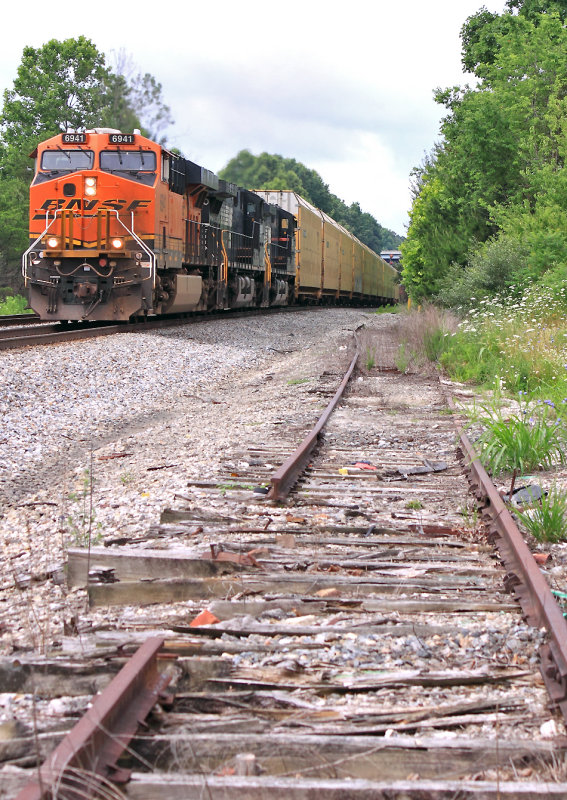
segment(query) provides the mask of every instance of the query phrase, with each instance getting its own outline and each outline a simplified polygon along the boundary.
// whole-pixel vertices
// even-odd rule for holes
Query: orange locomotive
[[[45,320],[126,320],[139,316],[251,306],[283,305],[292,300],[295,273],[294,215],[267,203],[253,193],[222,180],[208,170],[170,152],[136,132],[127,135],[109,128],[91,131],[61,133],[40,144],[34,154],[36,169],[30,192],[30,245],[23,257],[22,267],[30,305]]]

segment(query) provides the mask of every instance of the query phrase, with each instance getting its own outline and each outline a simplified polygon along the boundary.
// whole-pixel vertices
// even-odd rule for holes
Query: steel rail
[[[39,316],[33,312],[29,314],[0,315],[0,327],[15,326],[25,325],[39,322]]]
[[[526,619],[531,625],[545,628],[550,640],[540,648],[541,670],[551,700],[561,711],[567,722],[567,622],[547,582],[526,543],[514,519],[481,463],[471,443],[463,429],[455,420],[465,462],[471,484],[475,487],[475,493],[483,516],[487,521],[490,541],[497,546],[507,572],[504,583],[507,590],[516,596]],[[453,411],[457,410],[452,398],[448,397],[449,405]]]
[[[60,323],[43,323],[36,319],[33,325],[28,323],[27,325],[23,326],[16,325],[4,326],[0,323],[0,340],[6,340],[19,339],[24,340],[31,337],[43,336],[49,333],[59,333],[62,329]]]
[[[131,330],[131,326],[117,325],[106,325],[89,328],[70,330],[64,330],[45,333],[26,331],[26,334],[15,336],[0,336],[0,350],[3,350],[58,343],[62,343],[70,341],[90,338],[122,332],[127,332]]]
[[[305,468],[312,452],[319,440],[322,430],[341,398],[358,361],[359,355],[358,348],[343,379],[333,398],[316,424],[299,446],[273,475],[271,479],[271,487],[267,495],[270,500],[279,501],[285,498]]]
[[[67,800],[97,796],[97,788],[110,780],[121,784],[129,779],[130,771],[117,767],[117,760],[134,736],[139,725],[150,711],[169,682],[170,676],[158,673],[157,656],[164,642],[162,637],[152,637],[147,640],[128,661],[104,691],[94,701],[92,706],[37,771],[36,776],[17,795],[16,800],[53,800],[58,797]]]

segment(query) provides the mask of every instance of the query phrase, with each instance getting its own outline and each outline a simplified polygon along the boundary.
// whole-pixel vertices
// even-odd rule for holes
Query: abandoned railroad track
[[[393,368],[395,347],[389,326],[380,323],[376,366],[355,375],[312,453],[303,457],[307,467],[286,498],[275,501],[273,476],[303,439],[321,409],[334,394],[342,376],[327,352],[314,380],[295,383],[303,400],[292,414],[285,399],[299,362],[306,373],[322,356],[307,350],[279,362],[219,394],[202,434],[216,428],[223,445],[208,473],[187,475],[183,487],[171,492],[158,521],[117,530],[98,543],[90,524],[89,546],[66,548],[67,604],[76,609],[46,654],[25,650],[1,663],[2,681],[9,691],[35,697],[34,725],[24,719],[0,744],[6,784],[23,798],[41,797],[35,765],[55,751],[58,767],[72,764],[56,796],[78,797],[77,774],[83,787],[94,766],[88,755],[71,762],[68,733],[95,693],[107,685],[136,649],[141,666],[116,679],[132,693],[149,697],[144,728],[109,735],[128,747],[119,764],[133,774],[114,771],[112,755],[101,771],[107,778],[130,779],[115,790],[105,783],[106,796],[189,798],[484,798],[566,796],[565,741],[562,716],[550,701],[540,670],[540,645],[551,640],[553,673],[559,681],[555,643],[536,613],[521,607],[506,586],[525,596],[526,580],[509,562],[503,567],[489,539],[500,536],[470,491],[456,437],[455,421],[438,378],[399,374]],[[102,713],[103,693],[90,711],[96,734],[111,726],[110,716],[127,717],[117,694]],[[123,443],[110,452],[96,451],[109,475],[130,455]],[[183,451],[170,449],[149,469],[160,474],[178,469]],[[345,334],[332,350],[346,366],[352,354]],[[240,418],[227,443],[220,426]],[[83,504],[98,503],[92,483],[84,492]],[[272,391],[254,405],[267,379]]]

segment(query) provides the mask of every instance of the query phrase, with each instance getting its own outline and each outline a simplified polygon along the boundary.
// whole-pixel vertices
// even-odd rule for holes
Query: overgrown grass
[[[567,431],[556,416],[552,407],[546,404],[529,404],[524,401],[520,402],[518,412],[511,412],[503,408],[497,400],[489,404],[482,404],[469,412],[472,424],[481,426],[482,431],[475,443],[481,462],[493,476],[508,471],[524,472],[566,463]]]
[[[403,307],[399,304],[395,304],[393,305],[385,305],[380,307],[376,309],[374,313],[377,314],[394,313],[396,314],[400,312]]]
[[[531,508],[522,511],[514,509],[515,514],[524,526],[538,541],[553,542],[561,541],[567,539],[567,497],[564,491],[555,486]]]
[[[567,285],[553,288],[536,284],[527,289],[516,299],[511,301],[508,295],[481,301],[477,307],[468,312],[456,331],[447,339],[439,361],[453,379],[489,387],[498,376],[503,388],[511,394],[527,392],[529,397],[552,402],[557,407],[567,404]]]
[[[406,372],[413,367],[420,369],[426,369],[428,365],[439,363],[441,357],[445,351],[449,337],[457,330],[458,320],[453,313],[441,309],[433,305],[424,305],[420,311],[411,311],[400,314],[399,335],[400,343],[396,363],[401,372]]]
[[[29,313],[34,313],[31,309],[27,308],[27,300],[25,297],[18,295],[14,295],[8,296],[0,303],[0,315],[11,315]]]
[[[475,444],[486,468],[495,476],[505,472],[523,473],[567,464],[567,428],[564,417],[567,413],[567,280],[549,285],[538,283],[521,290],[512,286],[499,297],[484,298],[476,301],[472,296],[467,309],[456,309],[464,315],[461,322],[449,331],[432,312],[410,314],[402,329],[399,360],[405,364],[418,353],[440,365],[452,379],[493,390],[493,400],[476,407],[470,415],[472,422],[481,432]],[[513,510],[527,530],[540,540],[551,541],[567,540],[567,494],[564,489],[555,488],[530,510]],[[505,394],[516,400],[504,400]]]

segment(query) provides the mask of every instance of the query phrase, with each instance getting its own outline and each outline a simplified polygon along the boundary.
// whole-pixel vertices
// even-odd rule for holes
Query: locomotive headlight
[[[85,195],[90,196],[94,196],[96,193],[96,186],[97,182],[95,177],[87,177],[85,180]]]
[[[123,240],[119,238],[113,238],[111,244],[114,249],[118,249],[122,248],[123,244]]]
[[[46,243],[49,249],[56,249],[59,243],[59,241],[57,237],[49,237]]]

